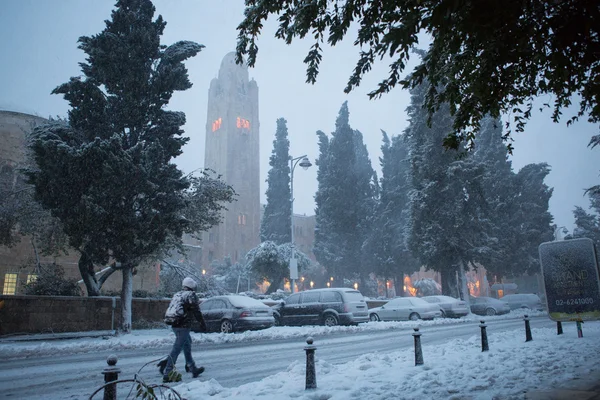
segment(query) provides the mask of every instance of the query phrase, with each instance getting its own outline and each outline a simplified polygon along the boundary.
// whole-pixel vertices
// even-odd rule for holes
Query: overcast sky
[[[305,84],[305,67],[302,62],[311,43],[307,41],[296,41],[290,46],[273,38],[277,22],[273,18],[266,26],[260,39],[258,61],[250,73],[259,85],[261,193],[261,202],[265,201],[266,179],[277,117],[285,117],[288,122],[291,156],[307,155],[313,162],[318,155],[316,131],[332,132],[340,106],[346,99],[349,103],[351,127],[362,132],[374,167],[380,175],[379,161],[382,129],[391,135],[400,134],[407,126],[406,108],[409,102],[409,93],[397,88],[379,100],[368,100],[366,93],[373,89],[387,72],[387,64],[381,63],[368,74],[359,88],[347,96],[343,90],[357,58],[358,49],[352,46],[353,38],[325,52],[317,85]],[[61,96],[51,95],[51,90],[71,77],[81,75],[78,63],[84,60],[84,53],[76,47],[79,36],[97,34],[103,29],[116,1],[105,0],[3,0],[0,16],[0,53],[3,61],[0,65],[0,110],[18,111],[43,116],[65,116],[69,106]],[[206,0],[155,0],[154,4],[167,23],[161,43],[169,45],[179,40],[191,40],[206,45],[205,49],[186,63],[193,86],[189,91],[176,93],[170,104],[171,109],[185,111],[187,118],[185,132],[191,139],[177,163],[187,172],[203,167],[208,90],[211,79],[217,76],[221,60],[229,52],[235,50],[237,32],[236,27],[243,17],[243,0],[210,1]],[[591,150],[587,145],[592,135],[598,132],[598,127],[582,121],[567,129],[565,123],[555,124],[550,121],[550,111],[536,112],[524,133],[515,135],[513,165],[516,171],[528,163],[547,162],[553,169],[545,182],[555,190],[549,207],[558,226],[565,226],[572,232],[573,222],[572,211],[575,205],[588,207],[589,201],[583,194],[585,188],[599,183],[600,149]],[[317,188],[315,166],[307,170],[296,169],[294,177],[295,201],[294,209],[296,213],[314,214],[314,194]]]

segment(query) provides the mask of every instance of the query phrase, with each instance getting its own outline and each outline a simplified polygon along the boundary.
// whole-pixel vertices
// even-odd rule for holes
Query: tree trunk
[[[397,276],[394,278],[394,282],[396,294],[397,297],[404,297],[404,274],[400,274],[402,275]]]
[[[122,317],[120,333],[131,333],[132,317],[132,306],[133,266],[124,263],[122,271],[123,279],[121,294],[121,315]]]
[[[275,292],[280,286],[282,283],[284,278],[283,277],[279,277],[275,279],[268,288],[265,294],[271,294]]]
[[[467,283],[467,278],[465,273],[465,269],[463,261],[461,260],[459,264],[461,283],[461,299],[466,302],[468,308],[470,309],[470,301],[469,297],[470,295]]]
[[[88,297],[94,297],[100,295],[100,287],[96,281],[94,272],[93,268],[93,264],[87,256],[85,252],[80,252],[81,255],[79,259],[78,264],[79,270],[83,281],[86,287]]]
[[[456,270],[452,269],[442,269],[440,273],[442,284],[442,294],[453,297],[458,298],[459,295],[456,284],[457,284],[456,277]]]

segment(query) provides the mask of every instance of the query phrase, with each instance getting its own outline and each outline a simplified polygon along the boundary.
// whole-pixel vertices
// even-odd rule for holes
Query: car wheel
[[[496,310],[493,308],[487,308],[485,312],[486,315],[488,316],[492,316],[496,315]]]
[[[420,319],[420,315],[417,313],[411,313],[409,317],[409,320],[415,321],[419,319]]]
[[[374,313],[371,313],[369,317],[370,321],[376,322],[381,320],[380,319],[378,315]]]
[[[274,316],[274,322],[275,320],[274,326],[282,326],[281,321],[279,316],[275,315]]]
[[[328,326],[334,326],[338,325],[338,321],[336,316],[332,314],[326,314],[323,319],[323,325]]]
[[[446,314],[444,310],[441,310],[441,317],[443,318],[447,318]]]
[[[229,333],[233,332],[233,326],[230,320],[223,320],[221,323],[221,332],[224,333]]]

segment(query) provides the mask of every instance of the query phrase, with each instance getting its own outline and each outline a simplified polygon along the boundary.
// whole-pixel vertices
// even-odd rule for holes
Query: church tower
[[[235,64],[235,52],[226,54],[221,64],[218,77],[211,81],[208,97],[205,149],[205,167],[213,170],[227,183],[233,187],[237,194],[236,200],[226,206],[228,210],[223,212],[223,222],[203,234],[202,253],[202,264],[205,269],[214,260],[222,261],[228,255],[233,263],[241,260],[248,251],[260,244],[260,207],[258,91],[257,83],[249,78],[247,66]]]

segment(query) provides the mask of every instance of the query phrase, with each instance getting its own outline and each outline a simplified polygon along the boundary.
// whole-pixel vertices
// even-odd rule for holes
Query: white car
[[[448,296],[442,295],[435,295],[433,296],[427,296],[421,297],[426,301],[430,303],[438,305],[441,309],[442,317],[456,318],[465,316],[469,314],[470,310],[465,301]]]
[[[433,319],[442,315],[440,308],[437,304],[432,304],[420,298],[412,297],[399,297],[389,301],[383,306],[374,308],[369,310],[369,317],[370,321],[387,321],[429,319]]]

